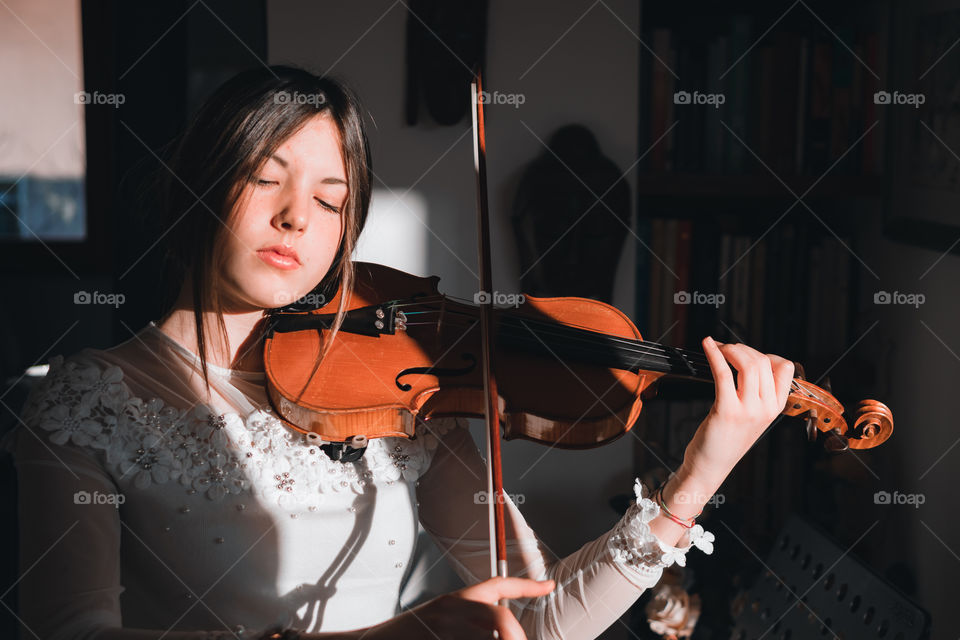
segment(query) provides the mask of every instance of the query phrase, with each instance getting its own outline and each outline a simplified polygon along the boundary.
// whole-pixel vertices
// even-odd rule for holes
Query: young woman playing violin
[[[263,350],[265,314],[334,281],[348,291],[355,274],[350,257],[366,217],[371,192],[369,151],[357,101],[338,82],[285,66],[240,73],[207,101],[175,147],[161,203],[167,213],[168,264],[179,294],[169,312],[118,346],[53,358],[48,374],[34,389],[22,413],[23,425],[5,445],[16,455],[20,483],[21,547],[20,614],[26,637],[114,640],[245,638],[593,638],[603,631],[693,545],[710,554],[713,537],[694,520],[736,464],[785,406],[795,369],[790,361],[738,344],[702,343],[716,386],[716,401],[685,451],[683,463],[656,493],[636,482],[637,500],[615,527],[564,559],[550,556],[510,499],[505,503],[509,577],[489,579],[488,507],[475,497],[487,490],[483,460],[462,418],[422,420],[416,438],[387,437],[371,440],[362,458],[344,463],[278,419],[265,392]],[[420,522],[468,586],[398,614],[399,597]]]

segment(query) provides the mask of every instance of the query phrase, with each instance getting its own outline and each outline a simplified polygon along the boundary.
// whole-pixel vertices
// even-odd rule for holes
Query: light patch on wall
[[[0,239],[17,241],[56,240],[82,240],[86,233],[84,190],[85,161],[84,108],[115,109],[123,96],[83,93],[80,6],[79,0],[7,0],[0,11],[0,75],[4,80],[4,101],[0,102]]]
[[[379,263],[418,275],[427,276],[428,226],[429,222],[427,200],[423,195],[415,191],[403,192],[384,189],[374,189],[367,221],[353,256],[355,260]]]

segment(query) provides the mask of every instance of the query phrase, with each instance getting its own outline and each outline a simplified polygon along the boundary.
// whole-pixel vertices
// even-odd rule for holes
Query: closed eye
[[[319,198],[315,198],[316,202],[323,208],[335,214],[341,214],[341,209]],[[280,184],[276,181],[273,181],[259,178],[254,180],[258,186],[270,186]]]
[[[340,214],[341,212],[340,208],[334,206],[318,198],[315,198],[318,204],[323,208],[331,212],[336,214]]]

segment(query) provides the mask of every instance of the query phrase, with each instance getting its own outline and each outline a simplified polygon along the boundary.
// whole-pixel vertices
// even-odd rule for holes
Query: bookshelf
[[[643,173],[638,176],[638,197],[649,204],[653,198],[679,198],[683,199],[714,198],[737,199],[747,201],[761,199],[793,199],[791,192],[800,195],[809,191],[806,198],[823,198],[854,197],[877,198],[884,194],[886,186],[882,176],[835,176],[827,175],[820,178],[808,175],[781,176],[782,182],[769,173],[759,174],[739,174],[729,175],[661,172],[657,173]]]
[[[810,2],[641,3],[640,100],[637,181],[636,317],[644,338],[676,346],[697,347],[705,334],[727,342],[741,342],[803,363],[811,381],[833,366],[855,340],[855,303],[859,290],[873,280],[856,257],[856,218],[850,213],[853,200],[876,200],[878,216],[890,192],[885,117],[874,97],[886,76],[890,3],[854,1],[847,3]],[[800,513],[830,530],[844,479],[828,478],[832,464],[820,445],[806,442],[801,419],[781,419],[756,443],[719,490],[726,500],[705,514],[727,557],[691,557],[689,566],[702,582],[698,590],[705,597],[704,625],[722,626],[724,611],[707,612],[706,598],[722,601],[734,595],[730,574],[756,562],[749,549],[762,555],[791,513]],[[665,384],[656,399],[647,403],[637,427],[636,466],[640,472],[682,460],[683,450],[712,403],[714,390],[708,385]],[[834,385],[849,401],[870,372],[848,360],[831,371]]]

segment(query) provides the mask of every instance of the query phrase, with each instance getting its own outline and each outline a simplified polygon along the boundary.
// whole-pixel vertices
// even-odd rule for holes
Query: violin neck
[[[498,344],[525,351],[559,359],[592,364],[634,372],[649,371],[685,378],[712,382],[713,378],[704,354],[700,351],[677,348],[652,342],[619,337],[565,325],[505,315],[501,320],[496,337]]]

